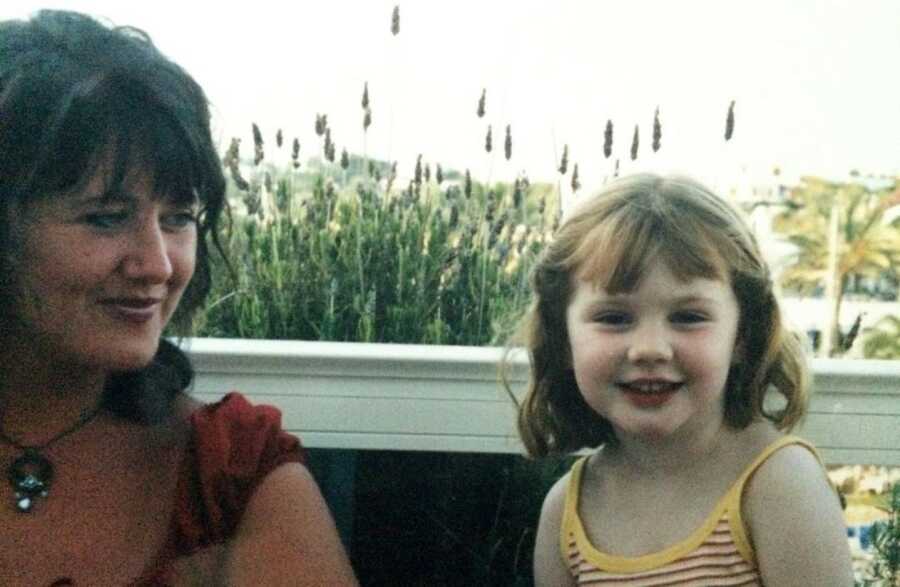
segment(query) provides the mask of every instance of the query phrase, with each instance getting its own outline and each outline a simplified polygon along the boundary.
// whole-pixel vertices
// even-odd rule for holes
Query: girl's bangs
[[[594,283],[611,294],[628,293],[636,289],[649,266],[658,261],[663,262],[678,279],[686,281],[696,278],[723,279],[729,274],[719,248],[708,235],[710,229],[691,219],[652,213],[648,210],[625,206],[617,210],[588,232],[569,260],[578,279]]]

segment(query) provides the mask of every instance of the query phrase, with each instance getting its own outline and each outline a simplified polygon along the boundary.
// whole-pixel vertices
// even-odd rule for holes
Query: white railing
[[[239,390],[255,402],[275,404],[283,411],[285,428],[298,434],[309,447],[325,448],[506,453],[523,452],[515,431],[515,411],[512,401],[498,383],[497,364],[503,350],[498,348],[224,339],[187,339],[182,343],[190,353],[197,372],[194,393],[206,401],[214,400],[230,390]],[[797,432],[815,442],[828,464],[872,464],[900,466],[900,361],[817,360],[813,360],[814,390],[810,413]],[[521,390],[527,373],[527,360],[519,356],[511,379]]]

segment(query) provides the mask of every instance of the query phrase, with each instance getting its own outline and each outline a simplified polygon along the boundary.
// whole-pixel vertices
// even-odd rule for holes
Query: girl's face
[[[676,278],[664,263],[654,260],[633,292],[613,295],[589,282],[576,280],[567,314],[568,335],[571,348],[571,364],[582,396],[593,409],[612,424],[620,441],[629,437],[650,440],[668,439],[677,433],[689,434],[718,429],[722,425],[725,385],[731,365],[736,360],[735,349],[740,307],[728,282],[697,278],[685,282]]]
[[[146,365],[155,354],[160,337],[193,274],[197,245],[196,206],[176,204],[153,193],[151,175],[140,171],[128,174],[121,193],[106,193],[102,168],[80,193],[49,198],[29,206],[23,214],[20,252],[16,270],[19,294],[14,308],[25,337],[45,360],[109,371],[131,370]]]

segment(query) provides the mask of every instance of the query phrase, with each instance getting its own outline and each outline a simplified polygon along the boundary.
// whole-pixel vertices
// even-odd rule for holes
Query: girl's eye
[[[602,312],[594,316],[594,322],[607,326],[618,327],[626,326],[631,323],[631,317],[627,312],[609,311]]]
[[[118,228],[127,223],[130,215],[126,212],[122,211],[120,212],[95,212],[86,214],[83,218],[84,222],[95,228],[106,230]]]
[[[687,310],[685,311],[680,311],[673,314],[670,319],[673,323],[678,324],[687,325],[696,324],[708,321],[709,319],[706,314],[700,312]]]

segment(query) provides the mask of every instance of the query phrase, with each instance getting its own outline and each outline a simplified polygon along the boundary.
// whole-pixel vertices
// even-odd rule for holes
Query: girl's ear
[[[731,359],[731,365],[735,365],[744,361],[745,355],[745,347],[743,339],[739,336],[735,341]]]
[[[565,354],[565,366],[569,371],[574,369],[573,363],[573,359],[570,342],[569,344],[567,333],[566,335],[565,348],[564,352]]]

